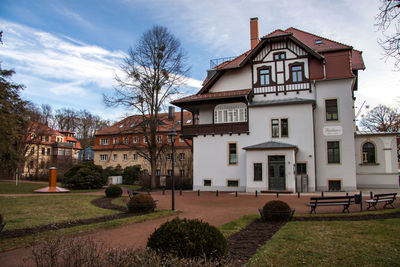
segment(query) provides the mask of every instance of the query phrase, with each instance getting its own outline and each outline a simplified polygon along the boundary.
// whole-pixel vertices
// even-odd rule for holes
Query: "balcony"
[[[211,124],[189,125],[183,125],[182,134],[185,136],[209,135],[216,134],[235,134],[246,133],[249,131],[248,122],[239,122],[237,123],[227,123]]]

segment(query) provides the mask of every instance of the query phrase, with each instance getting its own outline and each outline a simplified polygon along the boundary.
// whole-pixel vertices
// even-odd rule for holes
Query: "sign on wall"
[[[323,129],[323,135],[326,136],[338,136],[343,134],[343,130],[341,126],[325,126]]]

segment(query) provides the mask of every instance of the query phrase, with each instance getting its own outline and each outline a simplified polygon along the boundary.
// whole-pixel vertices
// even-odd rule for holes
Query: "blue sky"
[[[174,0],[170,1],[132,0],[100,0],[96,1],[80,0],[59,1],[55,0],[2,0],[0,12],[0,28],[3,32],[3,45],[0,45],[0,59],[3,68],[13,68],[17,73],[14,80],[27,86],[21,95],[37,104],[51,104],[55,110],[62,107],[71,107],[75,109],[87,109],[107,119],[117,120],[132,112],[128,110],[106,108],[102,101],[102,93],[111,94],[115,83],[113,78],[129,46],[133,46],[142,33],[156,24],[166,26],[180,41],[187,53],[191,70],[186,87],[182,89],[182,94],[195,93],[199,89],[209,67],[209,59],[239,55],[249,49],[249,18],[258,16],[260,37],[278,28],[284,29],[294,27],[350,45],[362,52],[367,69],[360,73],[359,90],[356,94],[357,100],[356,107],[365,101],[371,107],[382,104],[398,107],[400,82],[398,72],[393,72],[393,60],[382,60],[382,51],[376,41],[380,34],[374,26],[374,18],[378,11],[378,1],[372,0],[305,1],[233,0],[208,0],[196,1]]]

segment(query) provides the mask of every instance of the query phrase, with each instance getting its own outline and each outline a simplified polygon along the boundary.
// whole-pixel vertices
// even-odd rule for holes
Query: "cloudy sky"
[[[283,29],[293,27],[350,45],[362,52],[367,69],[359,74],[359,90],[356,94],[358,108],[365,101],[371,108],[379,104],[385,104],[395,107],[399,106],[400,86],[399,72],[393,72],[393,59],[383,60],[382,50],[377,43],[380,34],[374,26],[379,4],[379,0],[342,0],[332,1],[310,0],[295,1],[255,0],[116,0],[18,0],[2,0],[0,12],[0,28],[3,32],[3,43],[0,47],[0,60],[3,68],[16,70],[14,81],[26,85],[23,96],[37,104],[51,104],[53,108],[70,107],[77,109],[87,109],[107,119],[119,119],[130,111],[106,108],[102,101],[102,93],[110,94],[115,86],[114,77],[128,48],[134,45],[142,33],[156,24],[166,26],[179,39],[188,56],[191,69],[187,86],[183,89],[184,93],[195,93],[199,89],[209,67],[209,59],[239,55],[249,49],[249,18],[258,16],[260,37],[278,28]]]

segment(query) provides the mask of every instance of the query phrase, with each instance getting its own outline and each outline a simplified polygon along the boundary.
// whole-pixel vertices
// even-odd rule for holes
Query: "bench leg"
[[[311,209],[310,214],[314,213],[315,215],[316,213],[316,206],[311,206]]]
[[[368,202],[368,206],[369,205],[367,209],[368,210],[371,208],[375,208],[373,209],[377,210],[376,205],[378,203],[372,202],[374,203]]]
[[[348,214],[349,212],[350,214],[349,207],[351,205],[344,205],[344,207],[342,212],[343,214],[346,210]]]
[[[389,205],[393,208],[395,207],[392,205],[393,201],[389,201],[387,202],[386,202],[383,208],[386,208],[387,205]]]

